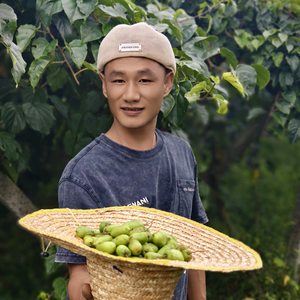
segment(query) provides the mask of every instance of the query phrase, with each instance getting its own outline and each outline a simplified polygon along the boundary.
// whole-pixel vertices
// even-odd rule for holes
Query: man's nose
[[[128,82],[126,85],[125,90],[123,97],[124,100],[128,102],[137,101],[141,100],[140,99],[140,95],[139,90],[136,84]]]

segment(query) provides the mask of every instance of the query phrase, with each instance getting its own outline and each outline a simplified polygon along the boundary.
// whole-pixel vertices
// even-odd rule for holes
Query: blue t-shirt
[[[92,209],[116,206],[145,206],[173,213],[204,224],[208,220],[199,196],[197,178],[197,165],[192,150],[186,141],[169,133],[156,130],[157,143],[152,149],[145,151],[139,151],[128,148],[114,142],[102,134],[82,150],[69,162],[64,171],[59,182],[58,196],[59,208]],[[56,257],[57,262],[81,264],[86,262],[85,258],[58,246]],[[176,288],[174,300],[186,300],[186,294],[187,272],[184,272]]]

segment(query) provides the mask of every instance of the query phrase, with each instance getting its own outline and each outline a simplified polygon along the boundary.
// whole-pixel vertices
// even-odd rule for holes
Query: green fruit
[[[121,225],[126,225],[130,227],[130,229],[134,229],[140,227],[144,227],[144,224],[139,220],[132,220],[130,221],[125,222]]]
[[[130,234],[130,235],[134,233],[136,233],[145,232],[145,228],[143,227],[136,227],[138,228],[131,229]]]
[[[114,253],[116,249],[116,244],[111,241],[106,241],[108,242],[104,242],[96,245],[96,249],[99,251],[107,253],[112,254]]]
[[[184,261],[184,258],[182,253],[181,252],[181,251],[174,249],[169,249],[171,250],[167,250],[165,254],[168,256],[166,258],[169,260],[175,260]]]
[[[117,256],[127,257],[131,257],[131,252],[127,246],[123,245],[119,245],[118,247],[117,245],[116,252]]]
[[[167,244],[171,244],[175,247],[177,247],[177,245],[178,245],[176,241],[171,238],[172,239],[168,240]]]
[[[81,238],[85,238],[83,237],[88,234],[93,234],[94,232],[94,230],[85,226],[78,226],[76,229],[76,235]]]
[[[141,254],[142,250],[142,245],[139,241],[134,239],[130,239],[130,243],[129,241],[128,247],[133,255],[137,255],[136,256]]]
[[[189,261],[191,260],[193,256],[192,257],[192,252],[188,249],[184,249],[186,250],[182,250],[181,253],[183,254],[184,260],[188,262]]]
[[[151,252],[149,252],[145,254],[145,258],[148,259],[154,260],[155,259],[164,259],[167,257],[165,256],[157,253]]]
[[[148,232],[148,243],[153,243],[153,233],[146,231],[144,232]]]
[[[160,251],[156,252],[162,255],[165,255],[167,250],[174,249],[175,247],[175,246],[171,244],[168,244],[164,246],[160,249],[158,250]]]
[[[109,241],[112,241],[113,238],[109,235],[104,235],[95,239],[94,240],[93,246],[96,246],[98,244]]]
[[[177,249],[181,251],[188,249],[188,246],[187,246],[183,244],[178,244],[176,248]]]
[[[177,242],[177,238],[173,235],[170,235],[170,238],[176,242]]]
[[[94,241],[94,237],[90,235],[85,235],[83,239],[84,244],[88,246],[89,246],[93,245]]]
[[[113,228],[116,227],[117,227],[117,225],[111,224],[103,228],[103,232],[105,232],[110,233]]]
[[[130,237],[128,235],[124,234],[123,234],[121,235],[120,235],[112,240],[112,242],[114,242],[117,246],[122,245],[128,245],[129,241],[130,241]]]
[[[161,248],[166,245],[168,240],[167,239],[165,235],[161,232],[158,232],[154,233],[152,241],[154,244],[158,246],[158,248]]]
[[[130,239],[134,239],[139,241],[142,244],[146,243],[148,240],[148,234],[145,232],[139,232],[141,233],[137,232],[139,233],[132,233],[134,234],[130,235]]]
[[[104,227],[109,226],[107,225],[111,225],[111,223],[107,221],[104,221],[100,223],[99,227],[99,231],[102,232],[103,232]]]
[[[123,234],[129,235],[130,233],[130,227],[126,225],[120,225],[122,226],[117,226],[112,228],[110,232],[110,235],[115,238],[116,237]]]
[[[151,243],[145,243],[143,246],[142,244],[143,248],[143,255],[145,256],[146,253],[150,252],[154,252],[154,253],[158,252],[158,248],[155,244]]]

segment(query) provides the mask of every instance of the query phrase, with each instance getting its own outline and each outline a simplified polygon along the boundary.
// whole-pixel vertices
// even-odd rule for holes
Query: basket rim
[[[242,242],[235,239],[208,226],[175,214],[152,208],[137,206],[114,206],[110,207],[93,209],[73,209],[65,208],[41,209],[25,216],[17,221],[19,224],[30,231],[38,235],[43,236],[51,241],[51,238],[67,242],[86,250],[87,258],[91,253],[97,256],[101,256],[118,261],[124,261],[134,263],[162,265],[168,267],[201,270],[225,272],[254,270],[262,268],[263,264],[260,255],[254,250]],[[71,212],[87,214],[94,212],[113,211],[115,210],[135,210],[148,211],[165,215],[187,222],[195,226],[209,231],[211,234],[219,236],[242,248],[253,255],[256,260],[256,264],[250,267],[246,266],[234,267],[216,267],[191,265],[189,262],[183,262],[167,260],[148,260],[140,258],[129,258],[121,257],[98,251],[79,242],[80,238],[79,237],[77,242],[55,234],[46,232],[26,224],[26,220],[45,213],[56,219],[49,212]]]

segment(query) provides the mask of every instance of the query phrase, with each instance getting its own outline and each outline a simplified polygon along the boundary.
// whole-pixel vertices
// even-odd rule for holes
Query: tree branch
[[[59,45],[57,45],[58,48],[62,55],[64,59],[64,61],[68,66],[75,80],[78,85],[80,84],[77,78],[76,77],[76,76],[67,59],[66,58],[66,57],[63,51]],[[47,31],[47,32],[54,41],[55,39],[54,37],[48,28],[46,26],[42,20],[39,14],[37,12],[37,14],[43,25]]]
[[[25,194],[12,182],[7,175],[0,171],[0,202],[2,202],[10,211],[14,212],[17,217],[20,218],[24,217],[24,216],[37,210],[35,206]]]

